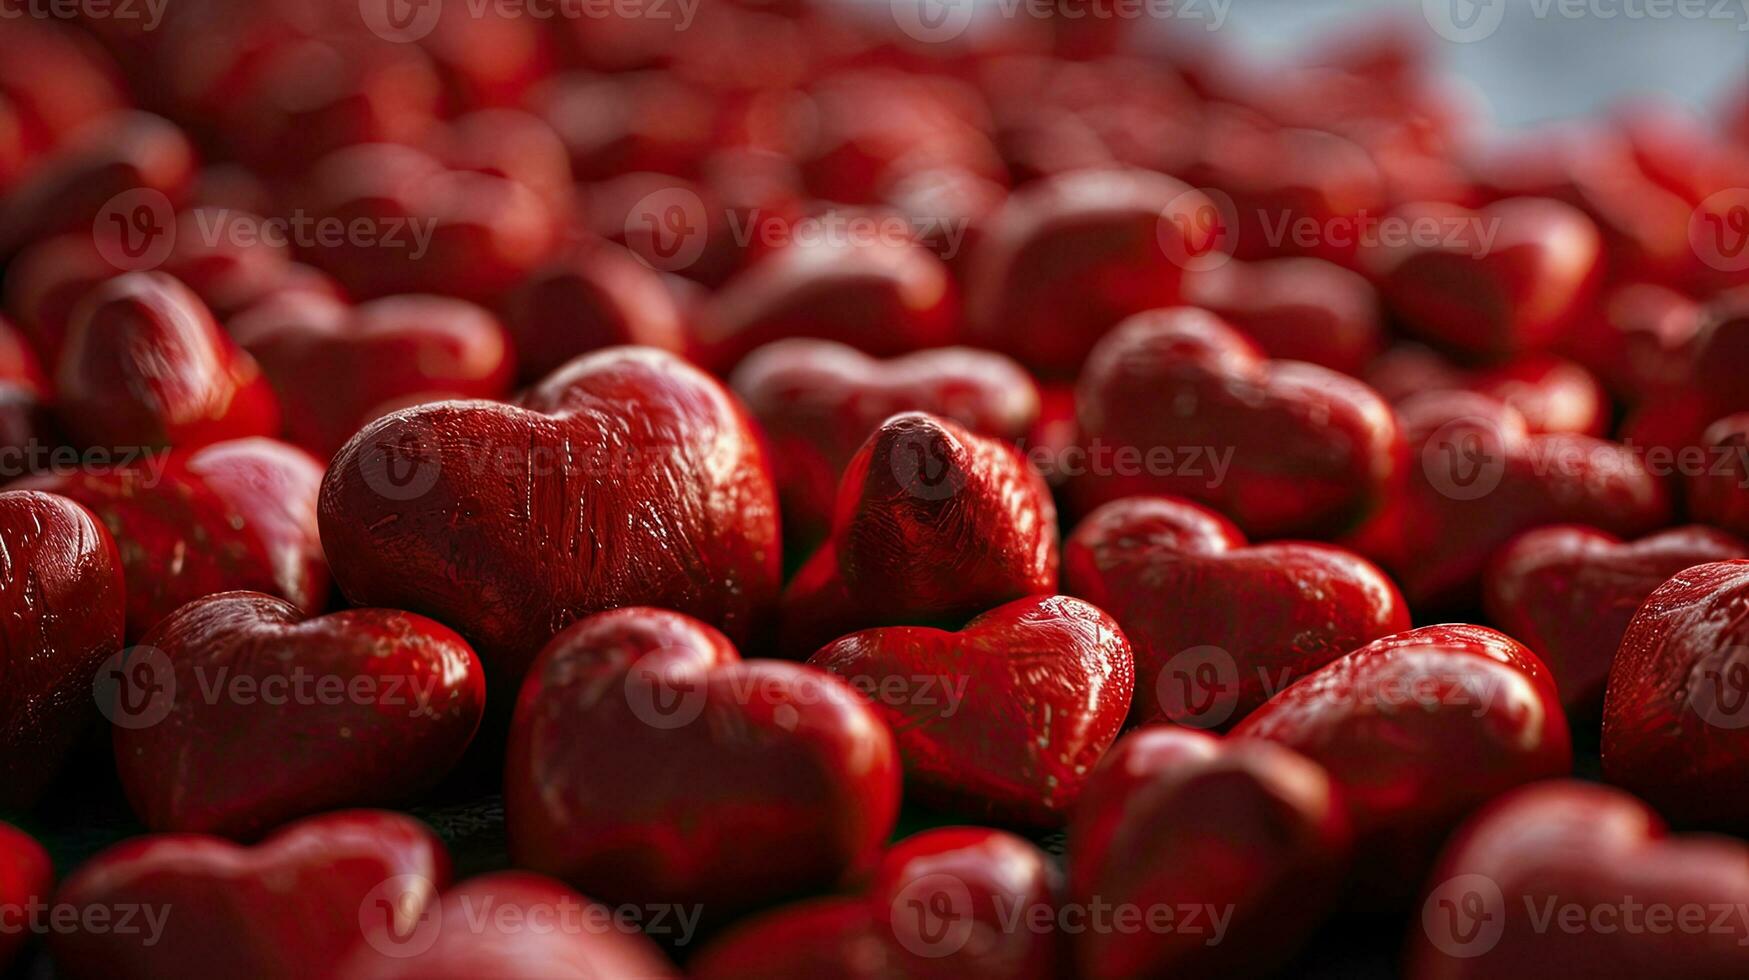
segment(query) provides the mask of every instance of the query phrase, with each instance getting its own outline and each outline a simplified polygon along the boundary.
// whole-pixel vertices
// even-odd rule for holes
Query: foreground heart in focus
[[[453,625],[473,642],[489,668],[514,688],[529,660],[566,623],[593,612],[633,604],[655,604],[695,615],[739,638],[751,636],[778,593],[781,559],[775,491],[766,461],[742,409],[717,383],[669,353],[636,348],[614,348],[578,359],[526,393],[519,405],[444,401],[396,412],[369,425],[335,456],[323,484],[320,509],[321,538],[337,583],[356,604],[408,609]]]
[[[330,976],[353,946],[363,941],[386,946],[415,927],[449,877],[449,859],[437,837],[422,824],[403,815],[379,811],[346,811],[303,820],[249,849],[219,838],[193,834],[148,835],[119,843],[90,859],[62,883],[54,901],[80,910],[82,921],[114,922],[114,917],[86,920],[85,914],[131,906],[139,910],[132,933],[113,928],[53,932],[49,940],[59,972],[74,980],[157,978],[178,976],[272,980]]]
[[[445,891],[437,907],[427,909],[405,934],[382,933],[377,942],[359,945],[336,974],[342,980],[477,980],[486,976],[503,980],[551,980],[562,977],[660,980],[680,975],[655,944],[633,925],[617,923],[614,911],[596,904],[553,879],[510,870],[471,878]],[[673,925],[683,911],[660,917]]]
[[[1000,441],[977,436],[949,421],[915,411],[890,418],[867,439],[845,470],[835,507],[831,537],[792,580],[782,599],[782,646],[786,655],[800,659],[832,639],[860,629],[886,625],[931,625],[955,627],[996,606],[1024,596],[1055,593],[1059,560],[1055,507],[1043,479],[1016,450]]]
[[[867,893],[858,897],[814,899],[750,919],[724,934],[693,961],[691,975],[698,980],[806,980],[826,976],[866,980],[891,977],[936,980],[974,976],[1010,980],[1044,980],[1058,975],[1061,939],[1055,930],[1059,883],[1052,859],[1026,840],[1000,831],[977,827],[946,827],[920,833],[893,846],[883,858]]]
[[[0,492],[0,540],[6,545],[0,559],[0,605],[7,611],[0,623],[6,685],[0,699],[0,805],[19,807],[33,803],[94,716],[90,700],[93,678],[103,661],[121,648],[125,616],[123,563],[114,543],[95,516],[71,500],[35,491]]]
[[[231,336],[259,362],[285,409],[287,438],[326,461],[361,427],[392,410],[446,398],[497,399],[507,394],[512,377],[511,351],[504,328],[487,311],[464,301],[425,295],[391,297],[351,307],[338,299],[314,293],[287,293],[251,307],[226,323]]]
[[[974,433],[1015,442],[1024,437],[1039,415],[1041,401],[1033,380],[1019,365],[998,354],[965,348],[929,349],[882,362],[831,340],[795,339],[766,345],[744,360],[731,378],[731,387],[745,402],[768,440],[781,499],[786,548],[815,545],[829,531],[833,504],[842,473],[863,442],[891,415],[908,411],[928,412],[959,424]]]
[[[1088,930],[1077,937],[1076,954],[1081,976],[1098,979],[1149,976],[1267,976],[1288,959],[1330,911],[1343,881],[1351,840],[1349,820],[1337,787],[1322,768],[1293,751],[1262,741],[1222,741],[1209,734],[1159,725],[1132,732],[1115,746],[1088,780],[1070,827],[1070,901],[1091,907],[1098,901],[1114,907],[1193,909],[1204,919],[1193,928],[1188,917],[1179,929]]]
[[[452,629],[418,615],[384,609],[354,609],[309,619],[289,602],[256,593],[231,592],[195,600],[161,622],[141,642],[165,691],[130,692],[143,711],[115,713],[114,743],[118,772],[135,812],[153,830],[200,832],[250,839],[292,818],[330,808],[406,804],[439,780],[462,754],[483,716],[485,697],[484,673],[474,653]]]
[[[986,820],[1046,827],[1060,824],[1080,791],[1082,781],[1117,735],[1129,710],[1135,675],[1129,645],[1116,622],[1095,606],[1066,596],[1020,599],[985,613],[956,633],[925,627],[880,627],[842,637],[817,652],[807,663],[833,673],[864,693],[894,732],[905,769],[909,799]]]
[[[1737,560],[1701,565],[1681,571],[1650,593],[1629,625],[1610,670],[1604,708],[1602,747],[1605,778],[1639,795],[1674,823],[1739,829],[1749,826],[1749,784],[1746,780],[1749,738],[1749,620],[1742,614],[1749,605],[1749,561]]]
[[[1749,546],[1725,533],[1696,525],[1670,529],[1629,543],[1592,528],[1564,525],[1526,532],[1496,554],[1485,579],[1484,600],[1489,619],[1535,652],[1553,675],[1571,722],[1591,728],[1600,715],[1610,666],[1630,622],[1644,599],[1674,574],[1696,565],[1749,556]]]
[[[1324,766],[1347,797],[1355,824],[1358,853],[1368,856],[1357,868],[1371,897],[1386,901],[1407,897],[1425,872],[1445,834],[1479,805],[1513,786],[1570,773],[1572,754],[1567,725],[1549,671],[1521,644],[1493,630],[1467,624],[1424,627],[1377,640],[1337,660],[1276,695],[1232,730],[1234,737],[1260,738],[1285,744]]]
[[[84,445],[123,448],[195,447],[226,439],[277,434],[280,410],[257,364],[222,331],[203,302],[181,282],[159,273],[134,273],[112,279],[92,290],[75,308],[55,375],[58,419],[69,434]]]
[[[1340,548],[1313,543],[1281,542],[1250,546],[1237,528],[1217,514],[1188,502],[1164,497],[1132,497],[1102,506],[1083,520],[1065,545],[1065,589],[1114,615],[1135,651],[1137,686],[1131,716],[1141,722],[1167,721],[1199,728],[1223,728],[1245,716],[1286,685],[1371,640],[1410,628],[1409,610],[1394,584],[1370,562]]]
[[[554,637],[531,667],[516,707],[505,774],[506,816],[511,855],[518,865],[559,877],[608,902],[704,904],[703,914],[714,921],[770,901],[833,887],[871,864],[891,830],[897,813],[900,771],[892,736],[874,710],[846,684],[823,672],[787,662],[741,660],[725,636],[695,619],[668,611],[633,607],[589,617]]]
[[[319,611],[327,601],[329,582],[316,522],[316,503],[323,473],[321,466],[304,451],[269,439],[253,438],[216,443],[193,451],[154,455],[109,469],[94,468],[27,479],[20,486],[57,493],[82,503],[101,519],[117,542],[127,578],[128,637],[135,640],[183,604],[217,592],[244,590],[274,594],[307,611]]]
[[[1349,377],[1308,363],[1269,361],[1229,324],[1204,311],[1181,307],[1136,315],[1109,334],[1090,355],[1076,392],[1082,446],[1088,454],[1084,471],[1070,483],[1070,497],[1083,512],[1115,499],[1144,494],[1179,495],[1218,509],[1254,537],[1336,534],[1373,512],[1403,470],[1403,443],[1389,407],[1371,389]]]
[[[1376,518],[1360,529],[1347,543],[1392,573],[1414,609],[1472,608],[1479,599],[1485,565],[1495,552],[1521,532],[1553,523],[1586,524],[1623,537],[1636,537],[1667,525],[1670,507],[1667,489],[1631,447],[1576,434],[1530,435],[1519,412],[1493,399],[1470,393],[1445,391],[1415,396],[1397,408],[1412,451],[1409,480]]]
[[[1516,790],[1487,807],[1456,834],[1444,850],[1412,933],[1408,976],[1415,980],[1540,980],[1556,976],[1678,976],[1700,980],[1725,980],[1749,975],[1749,924],[1740,919],[1744,894],[1749,893],[1749,852],[1740,841],[1702,836],[1669,838],[1662,820],[1638,799],[1604,786],[1560,780]]]

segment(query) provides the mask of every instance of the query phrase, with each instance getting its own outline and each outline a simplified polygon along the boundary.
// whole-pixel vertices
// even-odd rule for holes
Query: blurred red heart
[[[516,864],[558,877],[610,902],[702,904],[702,913],[718,923],[740,910],[834,886],[870,867],[893,826],[898,809],[899,763],[891,735],[874,710],[846,684],[820,671],[787,662],[741,661],[728,639],[702,622],[665,610],[631,607],[589,617],[554,637],[531,667],[517,703],[505,775],[507,835]]]
[[[1195,727],[1224,729],[1248,714],[1286,685],[1369,641],[1410,628],[1409,608],[1393,583],[1371,563],[1338,547],[1287,541],[1249,546],[1239,530],[1219,515],[1187,502],[1163,497],[1132,497],[1101,506],[1079,524],[1064,548],[1065,589],[1112,614],[1135,650],[1137,687],[1131,714],[1139,723],[1166,721]]]
[[[28,910],[47,907],[54,888],[54,873],[49,854],[33,837],[12,825],[0,823],[0,900],[1,906],[12,911],[13,921],[5,932],[0,934],[0,970],[9,967],[30,939],[29,930],[18,927],[21,913],[28,915]]]

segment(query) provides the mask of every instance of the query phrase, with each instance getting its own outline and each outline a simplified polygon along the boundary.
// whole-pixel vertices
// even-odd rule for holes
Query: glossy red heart
[[[1496,399],[1520,412],[1531,434],[1567,432],[1601,437],[1610,422],[1611,408],[1607,394],[1595,377],[1577,363],[1547,354],[1528,354],[1492,367],[1471,371],[1463,368],[1430,349],[1409,343],[1397,346],[1373,362],[1364,377],[1383,396],[1394,405],[1422,392],[1446,390],[1470,391]]]
[[[546,266],[533,272],[502,304],[504,322],[513,339],[519,376],[523,382],[533,383],[576,357],[606,347],[629,344],[656,347],[678,354],[686,352],[689,339],[680,306],[659,275],[622,246],[604,240],[571,246]]]
[[[117,706],[113,737],[118,774],[136,813],[152,830],[211,833],[248,840],[292,819],[332,808],[408,804],[441,779],[461,756],[484,715],[485,681],[478,658],[456,632],[422,616],[385,609],[354,609],[313,618],[286,601],[252,592],[226,592],[190,602],[146,633],[136,654],[150,667],[150,689],[134,690],[137,680],[127,679],[123,705],[145,705],[136,711]],[[258,760],[274,760],[265,771]]]
[[[1131,716],[1139,722],[1168,721],[1193,727],[1223,729],[1247,715],[1288,684],[1369,641],[1410,628],[1410,612],[1396,586],[1371,563],[1344,549],[1313,543],[1283,541],[1250,546],[1237,527],[1215,513],[1185,501],[1163,497],[1131,497],[1099,507],[1077,526],[1064,548],[1065,590],[1112,614],[1135,650],[1137,687]]]
[[[838,492],[830,538],[791,581],[782,598],[782,648],[787,656],[802,659],[830,640],[861,629],[889,625],[959,625],[993,607],[1020,597],[1055,593],[1059,560],[1055,506],[1041,477],[1014,448],[999,441],[975,435],[955,423],[915,411],[891,417],[871,434],[846,468]]]
[[[639,348],[614,348],[580,358],[526,393],[518,405],[444,401],[397,412],[373,422],[335,456],[324,482],[320,510],[322,540],[337,583],[354,603],[412,610],[453,625],[475,645],[490,669],[514,686],[526,664],[553,634],[581,615],[630,604],[652,603],[696,615],[743,639],[753,635],[778,593],[781,555],[775,493],[768,466],[744,412],[719,384],[670,354]]]
[[[516,864],[558,877],[610,902],[703,904],[703,914],[717,922],[739,910],[833,886],[869,868],[895,823],[901,773],[893,739],[877,713],[847,685],[821,671],[781,661],[741,661],[726,636],[696,620],[664,610],[632,607],[589,617],[553,638],[529,670],[513,719],[505,780],[507,835]]]
[[[1129,711],[1135,673],[1129,645],[1114,619],[1088,603],[1064,596],[1019,599],[978,616],[958,632],[904,626],[869,629],[836,639],[813,655],[807,663],[837,675],[868,698],[894,732],[905,769],[909,799],[952,812],[1003,823],[1047,827],[1059,825],[1078,794],[1085,775],[1116,738]]]
[[[54,872],[49,854],[39,842],[25,832],[8,824],[0,823],[0,907],[6,910],[5,929],[0,932],[0,970],[10,966],[30,940],[29,928],[36,925],[29,918],[32,909],[46,907],[52,896],[54,885]]]
[[[1749,535],[1749,412],[1740,412],[1716,420],[1706,428],[1699,440],[1698,464],[1685,472],[1685,498],[1691,516],[1696,520],[1722,528],[1734,534]]]
[[[1474,211],[1451,205],[1414,205],[1394,214],[1410,230],[1425,228],[1433,234],[1418,236],[1373,250],[1369,260],[1386,303],[1399,322],[1418,337],[1462,353],[1491,357],[1554,347],[1587,306],[1599,280],[1603,243],[1595,225],[1578,209],[1547,198],[1511,198]]]
[[[1536,980],[1553,976],[1676,976],[1725,980],[1749,973],[1749,925],[1743,921],[1743,895],[1749,891],[1749,853],[1738,840],[1702,836],[1668,837],[1663,821],[1641,801],[1608,787],[1574,781],[1554,781],[1516,790],[1487,807],[1452,838],[1430,880],[1418,927],[1412,931],[1407,976],[1415,980]]]
[[[500,399],[508,393],[513,376],[512,351],[504,328],[486,310],[464,301],[426,295],[389,297],[352,307],[342,301],[317,294],[295,293],[271,298],[234,317],[226,326],[232,337],[258,361],[284,406],[286,438],[326,461],[359,429],[392,410],[441,399]]]
[[[930,349],[880,362],[834,341],[794,339],[763,346],[741,362],[731,378],[731,387],[744,401],[769,443],[785,527],[785,544],[791,551],[816,546],[829,530],[838,485],[847,465],[871,433],[893,414],[922,410],[957,423],[974,433],[1015,442],[1024,439],[1039,413],[1039,394],[1030,376],[1018,365],[1002,355],[965,348]]]
[[[1042,376],[1073,377],[1102,335],[1128,316],[1179,303],[1184,269],[1217,252],[1218,243],[1204,234],[1199,220],[1216,209],[1203,193],[1167,176],[1140,170],[1078,170],[1042,179],[1019,190],[992,216],[967,276],[968,335],[979,344],[1009,354]]]
[[[1184,302],[1210,311],[1234,325],[1272,358],[1304,361],[1358,377],[1383,345],[1384,331],[1376,290],[1362,276],[1331,262],[1312,258],[1289,257],[1252,262],[1233,261],[1186,278]]]
[[[828,227],[821,242],[799,238],[734,277],[712,298],[709,312],[697,333],[700,362],[721,375],[733,369],[747,354],[766,343],[791,337],[819,337],[841,342],[875,356],[895,356],[922,348],[943,346],[955,341],[959,317],[957,289],[946,267],[934,255],[914,243],[879,237],[865,243],[855,238],[840,241]],[[872,213],[864,219],[853,214],[844,220],[878,222],[883,217]]]
[[[1450,624],[1413,629],[1363,646],[1288,687],[1240,723],[1231,736],[1267,739],[1291,747],[1324,767],[1345,793],[1354,819],[1358,854],[1367,855],[1358,868],[1369,901],[1405,898],[1420,880],[1444,836],[1476,807],[1509,788],[1535,780],[1568,774],[1573,763],[1568,727],[1549,671],[1527,649],[1504,634],[1478,626]]]
[[[1669,288],[1645,283],[1630,283],[1605,289],[1591,314],[1580,318],[1559,350],[1590,369],[1619,396],[1637,400],[1652,392],[1663,391],[1681,383],[1687,367],[1686,356],[1701,322],[1701,306],[1694,299]]]
[[[1404,469],[1402,440],[1389,407],[1370,389],[1352,378],[1307,363],[1267,361],[1250,341],[1212,313],[1184,307],[1139,314],[1110,333],[1091,354],[1077,388],[1078,425],[1088,461],[1069,486],[1070,497],[1082,512],[1123,497],[1156,493],[1184,497],[1217,509],[1255,537],[1316,536],[1337,533],[1375,510]]]
[[[323,473],[321,466],[302,450],[270,439],[240,439],[209,445],[196,450],[161,452],[110,467],[94,466],[27,479],[19,486],[58,493],[85,505],[104,523],[116,541],[127,578],[128,637],[136,639],[183,604],[216,592],[243,590],[271,593],[313,613],[325,605],[329,591],[329,575],[317,529],[316,504]]]
[[[94,718],[90,700],[94,676],[106,659],[122,648],[125,611],[123,564],[115,544],[94,515],[69,499],[34,491],[0,492],[0,539],[6,543],[0,559],[0,630],[7,682],[0,704],[0,805],[18,809],[33,803]]]
[[[160,273],[134,273],[112,279],[88,293],[72,313],[65,346],[55,373],[57,416],[67,432],[83,445],[123,448],[196,447],[227,439],[276,434],[280,415],[271,390],[254,360],[223,333],[202,301],[178,281]]]
[[[1702,306],[1692,338],[1684,345],[1675,379],[1648,392],[1623,424],[1623,435],[1638,445],[1679,449],[1701,443],[1705,429],[1724,416],[1749,410],[1749,395],[1745,394],[1742,378],[1749,369],[1749,286],[1719,293]]]
[[[1741,613],[1749,602],[1749,561],[1735,560],[1698,565],[1678,572],[1649,594],[1629,625],[1610,669],[1603,719],[1602,751],[1605,778],[1641,797],[1674,822],[1739,829],[1749,825],[1749,791],[1741,779],[1749,719],[1749,622]]]
[[[1121,739],[1090,777],[1069,829],[1070,902],[1092,908],[1099,902],[1116,909],[1167,910],[1180,917],[1180,928],[1088,929],[1075,936],[1077,974],[1091,979],[1154,976],[1273,976],[1330,912],[1341,889],[1351,845],[1350,821],[1337,786],[1322,768],[1296,753],[1261,741],[1227,741],[1183,728],[1159,726],[1139,730]]]
[[[975,976],[1011,980],[1039,980],[1062,975],[1062,938],[1055,928],[1060,881],[1052,860],[1031,843],[1007,833],[980,827],[944,827],[914,835],[887,850],[866,893],[855,897],[814,899],[749,919],[718,938],[692,961],[690,975],[698,980],[805,980],[825,976],[862,980],[892,977],[931,980]]]
[[[503,980],[553,980],[560,977],[660,980],[680,975],[656,945],[633,925],[616,920],[616,911],[599,905],[552,879],[524,872],[506,871],[472,877],[445,891],[436,907],[428,907],[405,934],[380,934],[380,942],[360,944],[334,975],[341,980],[476,980],[485,976]],[[678,918],[684,910],[664,916]]]
[[[1393,496],[1384,510],[1345,542],[1392,573],[1415,610],[1468,609],[1479,603],[1481,576],[1490,557],[1517,534],[1540,526],[1559,523],[1587,524],[1623,537],[1641,536],[1669,523],[1669,491],[1637,451],[1628,446],[1576,434],[1531,435],[1518,411],[1482,395],[1447,391],[1411,397],[1397,411],[1409,443],[1412,463],[1406,486]]]
[[[1530,648],[1549,669],[1559,689],[1570,720],[1589,729],[1600,716],[1611,663],[1633,616],[1647,596],[1679,571],[1697,565],[1749,556],[1749,545],[1722,532],[1695,525],[1669,529],[1629,542],[1593,528],[1565,525],[1536,529],[1518,537],[1494,555],[1484,581],[1484,606],[1491,621]]]
[[[413,927],[448,878],[450,863],[442,844],[426,826],[404,815],[380,811],[345,811],[302,820],[252,848],[200,834],[151,834],[114,845],[86,862],[62,883],[54,902],[80,910],[80,921],[99,926],[51,933],[50,942],[59,974],[74,980],[179,976],[298,978],[330,975],[361,940],[384,944]],[[122,930],[123,909],[131,909],[129,931]]]

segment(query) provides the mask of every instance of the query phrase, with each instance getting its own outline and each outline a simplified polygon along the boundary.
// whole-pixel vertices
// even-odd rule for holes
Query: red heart
[[[1064,569],[1066,590],[1113,614],[1136,651],[1138,686],[1131,713],[1138,722],[1168,721],[1203,728],[1224,728],[1251,712],[1287,684],[1369,641],[1410,628],[1410,613],[1395,585],[1371,563],[1343,549],[1314,543],[1282,542],[1249,546],[1239,529],[1217,514],[1187,502],[1161,497],[1133,497],[1107,504],[1086,517],[1066,543]]]
[[[1312,258],[1290,257],[1251,262],[1230,262],[1185,279],[1185,303],[1208,310],[1231,323],[1274,358],[1308,362],[1358,377],[1378,352],[1385,338],[1376,290],[1362,276],[1331,262]]]
[[[1350,653],[1282,691],[1236,726],[1231,736],[1261,738],[1287,745],[1322,765],[1343,790],[1354,818],[1359,852],[1369,856],[1359,869],[1371,892],[1384,900],[1405,898],[1420,880],[1445,834],[1480,804],[1515,785],[1570,773],[1572,756],[1566,720],[1547,670],[1527,649],[1507,636],[1483,627],[1453,624],[1420,628],[1378,640]]]
[[[90,512],[68,499],[33,491],[0,492],[0,539],[6,544],[0,558],[0,605],[7,613],[0,621],[0,648],[5,651],[6,686],[0,700],[0,806],[23,807],[33,803],[92,719],[90,692],[99,666],[122,646],[125,590],[121,558],[109,534]]]
[[[286,410],[286,437],[326,461],[363,426],[391,410],[445,398],[499,399],[508,392],[512,378],[511,350],[503,327],[487,311],[464,301],[426,295],[392,297],[352,307],[337,299],[307,292],[273,297],[233,318],[226,326],[233,338],[259,362]]]
[[[1421,927],[1412,934],[1408,974],[1414,980],[1536,980],[1556,976],[1675,976],[1721,980],[1749,975],[1749,935],[1742,919],[1744,894],[1749,893],[1749,854],[1740,841],[1700,836],[1669,838],[1662,820],[1641,802],[1609,787],[1559,780],[1517,790],[1490,805],[1457,833],[1445,849],[1420,912]]]
[[[393,610],[357,609],[311,618],[288,602],[257,593],[231,591],[196,600],[176,611],[145,636],[136,654],[148,658],[157,688],[131,693],[144,710],[116,713],[113,736],[118,772],[136,813],[152,830],[212,833],[249,840],[290,819],[330,808],[406,804],[438,781],[461,756],[484,714],[485,682],[477,656],[453,630],[426,618]],[[251,763],[265,757],[275,761],[266,772]]]
[[[1414,609],[1471,608],[1480,599],[1480,581],[1488,559],[1515,535],[1542,525],[1561,523],[1587,524],[1621,536],[1641,536],[1669,523],[1668,488],[1647,468],[1647,461],[1630,447],[1576,434],[1530,435],[1520,413],[1490,398],[1463,392],[1432,392],[1407,400],[1397,411],[1410,446],[1412,463],[1407,484],[1377,517],[1346,542],[1393,574]]]
[[[736,277],[714,296],[697,336],[702,363],[721,375],[731,370],[753,349],[773,341],[794,337],[821,337],[839,341],[876,356],[893,356],[953,342],[959,318],[958,299],[950,273],[937,257],[913,243],[878,238],[869,243],[828,237],[822,241],[801,239],[778,250]],[[876,213],[846,212],[846,222],[884,220]],[[833,235],[829,225],[820,234]]]
[[[675,612],[633,607],[589,617],[553,638],[527,673],[513,721],[505,779],[507,832],[515,863],[568,881],[612,902],[701,904],[713,919],[779,898],[830,887],[870,865],[893,827],[898,804],[899,766],[891,735],[878,716],[851,688],[823,672],[781,661],[741,662],[727,638],[704,624]]]
[[[78,909],[83,929],[51,932],[50,943],[60,974],[70,978],[254,977],[266,980],[331,976],[353,946],[362,940],[385,945],[415,925],[449,877],[449,860],[440,841],[423,824],[400,814],[377,811],[347,811],[314,817],[288,827],[253,848],[195,833],[150,835],[119,843],[90,859],[62,883],[54,903]],[[122,929],[123,910],[131,910],[129,931]]]
[[[781,553],[775,492],[764,456],[741,408],[717,383],[672,355],[640,348],[614,348],[578,359],[525,394],[519,406],[477,402],[441,402],[396,412],[369,425],[335,456],[324,482],[320,510],[322,539],[337,582],[354,603],[413,610],[453,625],[473,642],[490,669],[514,684],[539,648],[570,621],[596,611],[643,602],[697,615],[741,639],[751,636],[779,590]]]
[[[1009,354],[1042,376],[1074,376],[1101,336],[1129,315],[1178,303],[1185,268],[1215,253],[1216,242],[1201,233],[1203,217],[1216,211],[1210,199],[1180,181],[1148,171],[1093,169],[1046,177],[1013,194],[990,219],[967,278],[967,316],[970,335],[980,344]]]
[[[1749,561],[1735,560],[1701,565],[1678,572],[1649,595],[1629,625],[1611,667],[1604,706],[1602,745],[1604,772],[1609,781],[1631,790],[1677,823],[1715,825],[1739,829],[1749,826],[1749,788],[1741,778],[1749,736],[1749,622],[1742,614],[1749,601]]]
[[[95,467],[27,479],[20,486],[62,494],[86,506],[102,520],[118,544],[127,580],[128,637],[136,639],[183,604],[216,592],[246,590],[272,593],[310,612],[322,609],[329,594],[329,577],[317,529],[316,502],[324,470],[301,449],[258,437],[213,444],[191,452],[173,451],[110,468]]]
[[[1061,941],[1054,928],[1060,884],[1052,859],[1028,842],[1005,832],[978,827],[946,827],[917,834],[888,849],[866,894],[857,897],[813,899],[742,922],[702,951],[690,965],[694,980],[806,980],[826,976],[871,980],[887,977],[934,980],[974,976],[1008,980],[1041,980],[1060,975]],[[1041,929],[1038,917],[1050,912]]]
[[[1265,976],[1277,972],[1328,914],[1340,892],[1351,843],[1349,819],[1336,786],[1323,769],[1298,754],[1262,741],[1225,741],[1188,729],[1160,726],[1133,732],[1115,746],[1089,778],[1069,829],[1070,902],[1093,909],[1098,902],[1115,909],[1166,910],[1183,917],[1174,929],[1089,928],[1076,936],[1077,974],[1090,979],[1147,976]],[[1202,921],[1191,929],[1192,913]]]
[[[574,358],[606,347],[622,345],[654,346],[681,355],[688,344],[687,326],[674,294],[658,275],[625,248],[604,240],[570,247],[550,264],[534,272],[502,304],[504,323],[513,338],[519,377],[523,382],[534,383]]]
[[[382,941],[360,945],[335,975],[342,980],[476,980],[489,976],[501,980],[551,980],[562,977],[658,980],[680,976],[658,947],[634,925],[620,923],[617,910],[606,909],[553,880],[525,872],[507,871],[473,877],[443,892],[439,907],[427,910],[404,935],[377,933]],[[666,918],[679,919],[685,910],[663,913]]]
[[[1626,544],[1613,535],[1588,527],[1565,525],[1538,529],[1519,536],[1495,555],[1484,581],[1484,600],[1489,620],[1526,644],[1548,666],[1561,693],[1570,721],[1591,729],[1600,716],[1610,667],[1630,621],[1646,597],[1673,575],[1691,566],[1749,556],[1749,546],[1725,533],[1694,525],[1663,531]]]
[[[1068,489],[1082,512],[1110,501],[1136,495],[1161,494],[1185,497],[1218,509],[1252,536],[1321,535],[1340,531],[1375,510],[1404,467],[1402,441],[1390,409],[1371,389],[1349,377],[1309,364],[1269,361],[1229,324],[1202,310],[1180,308],[1147,312],[1125,322],[1104,339],[1089,358],[1077,389],[1079,425],[1087,462]]]
[[[1453,205],[1416,205],[1399,210],[1392,218],[1406,226],[1407,239],[1376,248],[1368,258],[1388,307],[1405,327],[1424,339],[1466,354],[1497,356],[1546,349],[1557,343],[1587,306],[1599,280],[1602,242],[1596,227],[1580,210],[1547,198],[1511,198],[1474,211]]]
[[[1117,623],[1096,607],[1064,595],[1017,600],[980,615],[955,634],[926,627],[880,627],[844,636],[818,651],[808,662],[842,678],[869,698],[894,732],[906,773],[909,799],[998,822],[1050,827],[1061,823],[1088,772],[1116,737],[1129,710],[1135,672],[1129,646]]]
[[[114,278],[88,293],[73,312],[55,378],[59,419],[70,435],[85,445],[123,448],[194,447],[232,438],[275,435],[279,424],[278,406],[256,363],[222,332],[201,300],[178,281],[160,273],[136,273]]]
[[[786,655],[802,659],[832,639],[865,627],[907,624],[958,626],[995,606],[1024,596],[1055,593],[1059,559],[1055,508],[1043,479],[1013,448],[997,440],[976,436],[953,422],[916,412],[891,417],[869,436],[845,470],[836,500],[832,535],[790,583],[782,598],[782,645]]]
[[[1694,459],[1699,464],[1685,470],[1685,497],[1690,512],[1696,520],[1717,526],[1739,535],[1749,535],[1749,411],[1720,418],[1707,427],[1699,440],[1700,452]]]
[[[1603,436],[1611,418],[1607,393],[1589,371],[1574,362],[1546,354],[1529,354],[1487,369],[1468,371],[1428,348],[1403,343],[1376,360],[1366,374],[1367,382],[1394,405],[1422,392],[1442,390],[1467,390],[1496,399],[1519,411],[1529,431],[1537,434],[1563,432]]]
[[[925,411],[956,422],[974,433],[1016,442],[1024,438],[1039,414],[1039,394],[1030,376],[1014,362],[997,354],[965,348],[930,349],[880,362],[846,346],[825,340],[795,339],[768,344],[743,360],[731,378],[731,387],[743,399],[769,442],[784,517],[786,547],[812,549],[829,530],[833,503],[842,473],[865,440],[890,416],[905,411]]]
[[[31,939],[26,927],[37,925],[28,919],[32,909],[45,906],[52,896],[54,873],[50,858],[44,847],[28,834],[8,824],[0,823],[0,909],[6,909],[5,929],[0,932],[0,969],[7,968]]]

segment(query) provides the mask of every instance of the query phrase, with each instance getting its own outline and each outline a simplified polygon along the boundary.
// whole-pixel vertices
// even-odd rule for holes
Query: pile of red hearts
[[[1657,102],[1502,143],[1429,61],[1437,36],[1420,18],[1258,65],[1192,23],[1083,15],[1082,5],[774,0],[535,6],[340,0],[174,0],[142,20],[94,3],[0,20],[0,812],[0,965],[71,978],[1004,978],[1253,977],[1393,962],[1413,978],[1749,974],[1749,542],[1749,112],[1715,121]],[[499,810],[467,847],[413,817]]]

